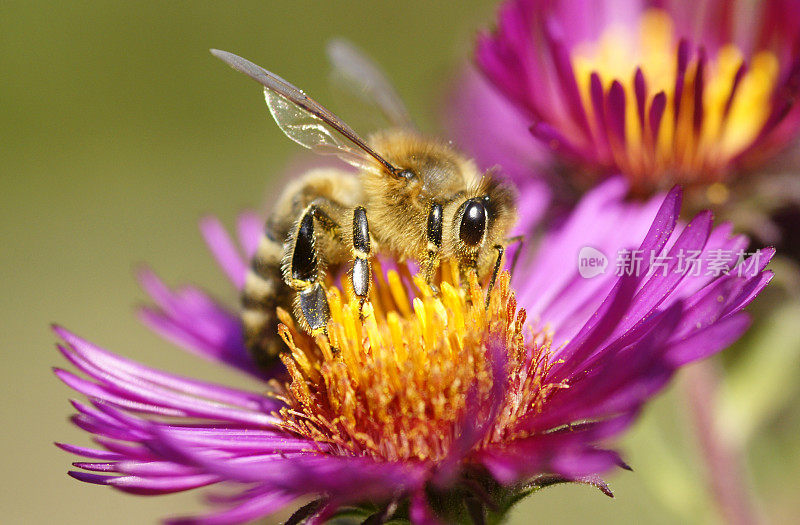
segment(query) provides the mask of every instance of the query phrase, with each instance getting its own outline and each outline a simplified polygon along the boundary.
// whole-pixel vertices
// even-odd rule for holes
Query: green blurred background
[[[262,207],[300,148],[284,138],[269,118],[257,87],[207,54],[210,46],[237,52],[283,75],[327,103],[331,101],[323,46],[330,38],[341,35],[357,43],[382,64],[424,129],[436,130],[437,108],[450,75],[469,54],[475,30],[491,24],[494,3],[475,0],[447,3],[415,0],[403,2],[13,2],[0,3],[0,143],[2,280],[1,307],[3,470],[0,480],[0,521],[7,523],[148,523],[162,516],[201,511],[199,493],[146,498],[129,496],[105,488],[81,484],[65,476],[73,457],[53,447],[53,440],[89,444],[88,436],[68,424],[70,391],[51,374],[52,365],[64,366],[47,325],[55,321],[118,353],[167,370],[252,388],[258,384],[185,354],[148,332],[135,319],[133,306],[144,299],[132,276],[135,266],[147,260],[169,283],[195,282],[234,305],[235,296],[205,250],[195,224],[203,213],[215,213],[229,224],[242,207]],[[611,475],[614,501],[585,486],[553,487],[518,507],[512,523],[536,521],[585,522],[711,523],[716,519],[703,489],[703,469],[694,463],[694,444],[687,430],[681,395],[672,390],[654,403],[622,444],[635,471]],[[733,434],[749,423],[749,464],[765,515],[779,523],[797,516],[798,415],[790,406],[797,393],[792,374],[779,389],[780,409],[757,410],[764,401],[754,393],[758,419],[737,420],[738,404],[728,405]],[[742,368],[730,398],[753,406],[752,381],[775,390],[770,374],[797,370],[796,350],[783,350],[779,359],[754,358],[758,378]],[[783,348],[787,341],[766,332],[767,344]],[[784,322],[793,324],[798,310],[788,310]]]

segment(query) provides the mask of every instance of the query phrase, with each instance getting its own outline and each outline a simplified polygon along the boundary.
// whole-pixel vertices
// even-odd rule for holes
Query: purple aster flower
[[[171,290],[149,272],[142,273],[142,282],[156,304],[142,313],[146,323],[186,349],[266,380],[264,390],[251,392],[159,371],[114,354],[58,326],[59,349],[81,375],[58,368],[58,377],[90,401],[74,401],[73,423],[92,434],[97,447],[58,444],[62,448],[85,458],[70,475],[79,480],[137,494],[164,494],[224,483],[237,489],[208,497],[220,509],[187,521],[218,524],[250,521],[310,497],[314,500],[297,511],[293,519],[322,522],[346,508],[374,520],[405,519],[415,523],[462,522],[505,512],[520,496],[553,482],[587,482],[609,491],[598,476],[624,464],[608,442],[632,423],[644,403],[661,389],[680,366],[715,353],[739,337],[749,324],[743,309],[769,281],[771,273],[764,270],[772,251],[745,259],[738,255],[748,242],[725,225],[713,228],[711,214],[704,211],[687,224],[678,222],[681,197],[679,189],[644,203],[625,203],[626,183],[615,178],[590,191],[563,225],[546,233],[537,251],[524,256],[512,278],[503,273],[486,308],[481,287],[474,279],[465,286],[448,262],[443,263],[440,291],[436,295],[402,263],[376,264],[374,293],[360,318],[358,305],[332,283],[328,289],[331,317],[328,336],[313,338],[296,328],[289,314],[281,311],[285,371],[270,378],[258,371],[245,352],[237,315],[194,288]],[[238,247],[213,218],[201,224],[209,248],[235,286],[241,288],[246,268],[243,256],[252,254],[259,236],[259,220],[248,214],[239,220]],[[629,250],[657,256],[642,258],[636,271],[617,273],[608,264],[591,265],[592,275],[586,274],[582,259],[587,248],[598,261]],[[726,264],[725,272],[680,270],[683,253]],[[522,205],[521,231],[531,230],[537,213]]]
[[[788,1],[740,2],[721,0],[702,2],[626,0],[620,2],[573,0],[508,0],[500,10],[496,30],[478,37],[476,63],[500,94],[516,108],[516,119],[525,123],[539,143],[557,153],[559,158],[582,169],[574,172],[572,183],[585,186],[598,176],[621,172],[628,180],[634,193],[645,196],[679,183],[690,186],[711,186],[706,199],[714,204],[723,201],[731,174],[755,165],[787,144],[800,128],[800,110],[793,103],[800,92],[800,3]],[[503,132],[510,118],[476,119],[471,128],[478,138]]]

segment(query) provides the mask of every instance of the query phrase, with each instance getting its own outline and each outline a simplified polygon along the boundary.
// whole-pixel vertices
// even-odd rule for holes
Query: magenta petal
[[[172,393],[165,389],[138,381],[133,377],[120,374],[115,375],[107,373],[87,362],[80,362],[81,369],[107,386],[86,381],[68,372],[59,370],[56,374],[68,385],[90,397],[95,397],[130,409],[144,412],[183,417],[195,417],[222,418],[229,421],[245,422],[258,425],[270,426],[277,422],[275,418],[266,414],[232,407],[226,407],[216,401],[204,400],[178,393]]]
[[[221,268],[226,274],[236,288],[241,290],[244,285],[244,281],[247,267],[230,237],[216,217],[206,217],[200,221],[200,228],[208,246],[214,255]]]
[[[197,474],[199,475],[184,476],[160,477],[150,478],[135,476],[118,476],[108,480],[106,483],[124,492],[142,495],[156,495],[180,492],[207,486],[219,482],[221,479],[213,475],[205,474]]]
[[[409,512],[412,523],[419,525],[441,525],[442,522],[436,517],[429,505],[424,491],[420,490],[415,493],[412,497]]]
[[[677,57],[677,71],[675,84],[673,93],[675,98],[673,105],[675,109],[674,116],[674,122],[677,123],[679,121],[682,96],[684,85],[686,71],[689,59],[689,44],[686,39],[682,39],[679,43]]]
[[[80,462],[74,462],[71,464],[75,467],[94,472],[115,472],[116,463],[102,463]]]
[[[228,457],[217,455],[210,455],[185,438],[180,438],[155,429],[159,444],[165,448],[162,454],[171,454],[175,461],[196,466],[202,470],[226,479],[246,483],[259,483],[273,490],[302,494],[307,493],[328,494],[342,502],[350,502],[373,498],[380,499],[415,488],[424,480],[425,469],[420,465],[382,462],[361,458],[338,457],[313,454],[281,454],[245,457]]]
[[[247,212],[240,214],[237,223],[237,234],[239,243],[245,256],[248,260],[253,258],[256,252],[260,240],[264,232],[264,222],[255,212]]]
[[[108,439],[101,436],[94,436],[93,440],[108,450],[130,460],[148,460],[152,459],[147,450],[140,445],[121,442],[112,439]]]
[[[693,126],[695,133],[699,133],[702,126],[704,113],[703,100],[703,96],[705,77],[704,79],[706,63],[705,52],[700,48],[697,67],[694,82],[694,97],[693,120]]]
[[[553,35],[552,29],[546,32],[547,36],[547,40],[552,56],[553,63],[566,100],[565,103],[567,110],[578,125],[579,129],[588,136],[590,132],[587,117],[581,99],[577,83],[568,52],[564,45]],[[552,28],[551,25],[546,24],[546,27]]]
[[[269,492],[253,496],[237,506],[215,513],[201,516],[168,519],[167,523],[173,525],[224,525],[246,523],[275,512],[284,507],[297,497],[279,493]]]
[[[601,343],[616,329],[617,324],[625,314],[626,307],[630,304],[639,283],[643,277],[627,276],[619,279],[594,317],[587,322],[577,336],[555,354],[559,360],[563,360],[563,364],[554,366],[552,373],[553,381],[563,379],[576,370],[587,356],[596,350]],[[673,189],[665,198],[640,248],[645,253],[659,253],[669,239],[676,225],[680,208],[681,194],[678,189]],[[643,273],[647,270],[648,264],[643,264]]]
[[[619,145],[624,148],[626,145],[625,126],[626,114],[626,93],[621,83],[615,80],[612,84],[607,97],[606,108],[606,120],[609,130],[616,139]]]
[[[117,472],[131,476],[146,477],[171,477],[190,476],[198,473],[197,469],[183,465],[181,465],[166,461],[121,461],[114,464],[113,467]]]
[[[501,483],[512,483],[516,480],[538,473],[554,473],[568,477],[575,477],[603,472],[618,466],[618,455],[610,451],[581,446],[579,440],[569,439],[539,437],[513,446],[505,451],[487,451],[480,460]]]
[[[120,379],[130,379],[150,383],[154,389],[159,389],[163,392],[178,392],[196,396],[211,397],[218,401],[256,410],[264,409],[265,405],[273,401],[262,396],[225,386],[208,383],[160,371],[110,353],[60,327],[55,327],[56,333],[70,344],[72,350],[86,362]],[[276,403],[270,408],[275,409],[279,408],[282,404]],[[80,362],[76,362],[76,366],[80,366]]]
[[[95,459],[108,460],[110,461],[122,459],[123,456],[117,453],[108,451],[84,447],[63,443],[56,442],[55,445],[65,451],[82,456]]]
[[[232,313],[218,304],[201,291],[188,287],[174,291],[169,289],[153,272],[144,269],[138,273],[140,282],[159,308],[144,307],[140,311],[140,316],[143,322],[160,335],[193,353],[205,358],[232,366],[252,375],[262,378],[270,374],[259,369],[245,348],[242,327],[238,315]],[[276,369],[274,375],[280,372]]]
[[[657,144],[661,122],[666,106],[667,101],[666,94],[662,91],[654,96],[650,107],[649,114],[650,132],[653,144]]]
[[[645,131],[645,118],[646,114],[645,111],[647,91],[646,82],[641,69],[637,67],[634,78],[634,90],[636,101],[638,121],[641,129]]]
[[[109,484],[109,481],[115,478],[115,476],[110,476],[95,474],[79,471],[69,471],[68,475],[80,481],[88,483],[103,485]]]
[[[684,278],[685,274],[675,270],[678,263],[677,254],[682,251],[702,249],[705,245],[711,230],[712,220],[710,212],[701,212],[686,226],[673,246],[667,254],[670,262],[666,268],[665,276],[656,273],[646,281],[633,299],[636,306],[628,310],[627,314],[628,320],[620,323],[611,337],[621,334],[631,328],[634,320],[640,321],[646,318],[654,308],[658,307]]]
[[[775,275],[770,271],[766,271],[761,274],[751,279],[742,289],[739,296],[727,306],[725,313],[726,315],[745,307],[755,298],[772,279]]]
[[[606,110],[604,100],[604,92],[602,82],[597,72],[592,72],[590,79],[590,94],[594,115],[596,134],[600,139],[595,141],[602,145],[603,157],[610,157],[611,153],[607,134],[605,133],[606,125]]]
[[[148,308],[142,308],[139,312],[141,321],[152,330],[168,340],[192,353],[209,360],[219,362],[233,367],[259,378],[270,375],[258,369],[244,346],[241,328],[238,324],[228,336],[219,341],[207,341],[194,332],[193,318],[172,318],[156,310]]]
[[[737,340],[746,330],[750,324],[750,317],[745,314],[738,314],[720,321],[709,327],[695,332],[690,336],[672,346],[666,355],[668,362],[675,367],[682,366],[696,360],[703,359],[725,348]]]
[[[75,390],[89,397],[101,399],[106,401],[126,408],[130,410],[160,415],[164,415],[180,417],[187,416],[184,412],[167,407],[163,407],[156,404],[149,404],[125,398],[114,393],[109,389],[83,379],[67,371],[59,369],[55,369],[55,374],[66,384]]]
[[[70,417],[70,421],[79,428],[87,432],[110,439],[119,440],[133,441],[147,437],[118,427],[102,425],[82,415],[74,415]]]

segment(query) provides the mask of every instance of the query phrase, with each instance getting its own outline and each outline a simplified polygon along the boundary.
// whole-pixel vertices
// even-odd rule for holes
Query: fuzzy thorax
[[[506,273],[501,274],[487,309],[484,305],[484,290],[473,277],[467,287],[460,286],[454,266],[444,261],[439,294],[435,294],[419,276],[413,277],[404,263],[385,274],[377,263],[371,299],[359,317],[358,301],[345,299],[352,295],[333,286],[327,290],[331,313],[327,336],[312,338],[299,331],[285,312],[279,312],[284,322],[280,332],[291,351],[282,355],[291,379],[280,390],[287,407],[280,411],[287,431],[312,439],[334,453],[351,456],[366,456],[387,460],[442,460],[466,426],[487,420],[490,410],[495,418],[483,441],[475,445],[476,449],[519,437],[514,425],[524,416],[540,411],[552,392],[567,385],[547,383],[551,337],[525,328],[526,311],[518,307]],[[504,371],[494,370],[488,348],[502,347]],[[498,378],[506,384],[493,385]]]

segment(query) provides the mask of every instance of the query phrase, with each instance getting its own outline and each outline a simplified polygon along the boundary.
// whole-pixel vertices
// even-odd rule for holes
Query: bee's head
[[[491,172],[483,177],[477,187],[459,203],[452,220],[451,235],[457,253],[468,259],[475,259],[479,266],[486,262],[480,260],[486,248],[504,244],[507,237],[517,218],[516,199],[516,192],[513,186],[500,180]]]

